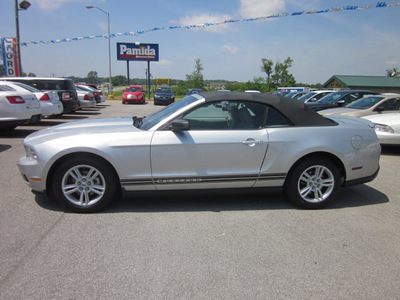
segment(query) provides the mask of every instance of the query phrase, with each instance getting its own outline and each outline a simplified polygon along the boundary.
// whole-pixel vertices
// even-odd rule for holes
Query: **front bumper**
[[[142,103],[144,102],[144,98],[126,98],[128,99],[123,99],[124,102],[130,104],[138,103]]]
[[[46,185],[45,178],[43,178],[42,167],[38,160],[33,159],[26,156],[19,158],[17,163],[21,176],[31,189],[40,192],[44,192],[46,189]]]
[[[154,104],[163,104],[167,105],[173,103],[175,100],[174,96],[173,98],[169,97],[154,97]]]

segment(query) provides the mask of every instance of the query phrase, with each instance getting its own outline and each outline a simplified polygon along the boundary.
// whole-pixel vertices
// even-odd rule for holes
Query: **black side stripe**
[[[166,177],[154,178],[154,180],[150,179],[121,180],[121,186],[138,186],[158,184],[181,184],[208,183],[234,182],[243,181],[256,181],[283,180],[286,178],[286,174],[282,173],[277,174],[261,174],[260,176],[256,175],[241,175],[221,177],[217,176],[209,176],[187,177],[182,178],[174,177],[176,178]]]

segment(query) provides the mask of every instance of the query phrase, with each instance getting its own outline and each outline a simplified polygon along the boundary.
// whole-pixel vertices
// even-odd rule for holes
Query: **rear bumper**
[[[361,178],[353,179],[355,180],[346,181],[343,186],[347,186],[345,187],[361,184],[366,183],[374,180],[377,176],[379,172],[380,168],[378,167],[377,171],[373,174],[369,176]]]
[[[80,108],[80,105],[78,100],[61,100],[61,101],[63,105],[63,113],[67,113],[75,111]]]

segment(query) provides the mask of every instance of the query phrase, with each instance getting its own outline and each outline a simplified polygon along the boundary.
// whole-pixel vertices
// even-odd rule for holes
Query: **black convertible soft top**
[[[229,101],[250,101],[267,104],[275,108],[288,118],[295,126],[333,126],[338,124],[336,122],[322,116],[316,112],[310,109],[301,101],[295,99],[277,96],[272,94],[262,93],[234,92],[228,92],[218,91],[216,92],[207,92],[199,93],[200,96],[204,97],[206,102]]]

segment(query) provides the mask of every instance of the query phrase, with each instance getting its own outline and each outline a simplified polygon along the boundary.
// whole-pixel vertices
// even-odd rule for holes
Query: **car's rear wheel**
[[[56,169],[54,178],[52,184],[52,188],[55,198],[69,210],[82,213],[89,212],[93,212],[101,209],[108,205],[115,195],[117,188],[117,178],[112,167],[100,159],[92,157],[75,157],[64,162]]]
[[[289,175],[285,185],[285,191],[291,201],[297,205],[304,208],[313,208],[311,209],[321,208],[325,206],[335,198],[340,186],[340,173],[335,164],[328,160],[323,158],[312,158],[304,161],[297,165]]]

